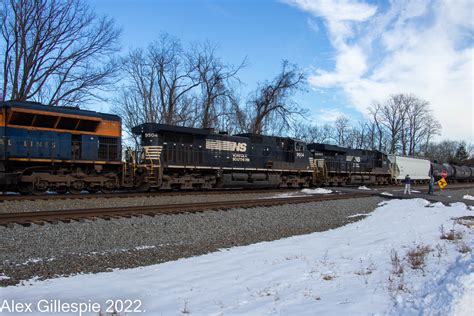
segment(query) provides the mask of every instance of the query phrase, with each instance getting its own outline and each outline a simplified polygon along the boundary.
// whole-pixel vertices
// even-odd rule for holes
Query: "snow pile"
[[[358,189],[361,190],[372,190],[366,186],[359,186]]]
[[[272,198],[288,198],[297,197],[301,197],[305,196],[305,195],[298,191],[299,192],[285,193],[279,194],[269,197]],[[264,197],[260,199],[265,199],[268,197]]]
[[[464,194],[463,199],[470,200],[474,200],[474,196],[469,195],[465,195]]]
[[[387,192],[383,192],[379,194],[381,195],[390,196],[395,196],[391,193]]]
[[[302,193],[310,195],[315,194],[329,194],[333,192],[332,190],[321,188],[318,188],[314,189],[305,189],[301,190]]]
[[[176,315],[180,314],[203,315],[227,315],[231,314],[252,315],[280,314],[285,315],[335,315],[400,314],[421,315],[441,314],[472,315],[472,300],[474,279],[474,257],[470,252],[460,253],[461,245],[474,248],[474,231],[463,225],[454,226],[458,240],[440,239],[441,224],[447,234],[453,227],[453,218],[474,214],[461,202],[448,207],[439,203],[433,204],[421,199],[384,201],[371,215],[362,220],[337,229],[225,250],[201,256],[139,268],[41,281],[31,281],[32,285],[0,288],[0,297],[6,300],[36,302],[42,299],[59,299],[70,302],[86,302],[90,300],[104,304],[107,299],[139,299],[148,314]],[[426,255],[418,269],[413,269],[408,252],[419,247],[426,250]]]
[[[332,190],[321,188],[318,188],[314,189],[302,189],[301,191],[295,192],[278,194],[272,197],[273,198],[285,198],[298,197],[302,197],[307,195],[320,194],[329,194],[333,192]]]

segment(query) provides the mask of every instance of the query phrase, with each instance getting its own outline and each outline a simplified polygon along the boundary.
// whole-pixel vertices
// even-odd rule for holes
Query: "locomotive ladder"
[[[145,160],[150,162],[149,167],[149,182],[152,184],[159,185],[160,175],[160,166],[161,168],[160,159],[162,150],[162,146],[145,146],[144,149],[144,156]]]

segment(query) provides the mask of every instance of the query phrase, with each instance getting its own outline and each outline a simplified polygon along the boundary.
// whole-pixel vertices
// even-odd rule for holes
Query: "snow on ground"
[[[328,194],[332,193],[332,190],[321,188],[318,188],[314,189],[302,189],[301,191],[302,193],[311,195],[312,194]]]
[[[279,198],[298,197],[316,194],[329,194],[333,192],[332,190],[321,188],[317,188],[315,189],[303,189],[297,192],[285,193],[275,195],[273,198]]]
[[[464,195],[463,198],[464,199],[470,200],[474,200],[474,196],[468,195]]]
[[[332,230],[224,250],[200,256],[139,268],[40,281],[34,280],[26,282],[26,286],[0,288],[0,297],[7,300],[14,299],[18,302],[37,302],[42,299],[60,299],[64,302],[98,302],[104,305],[107,299],[121,299],[140,300],[142,309],[148,311],[143,315],[227,315],[231,314],[252,315],[365,315],[369,314],[440,315],[473,315],[474,269],[474,256],[472,252],[460,253],[460,249],[474,248],[474,229],[458,224],[453,227],[453,218],[474,215],[463,203],[455,203],[449,207],[439,203],[432,204],[422,199],[383,201],[374,212],[360,221]],[[417,259],[421,257],[406,254],[416,248],[423,249],[426,256],[420,269],[412,269],[408,258]],[[441,224],[446,235],[454,228],[453,235],[462,239],[453,240],[441,239]]]
[[[366,186],[359,186],[358,189],[361,190],[372,190]]]
[[[395,196],[391,193],[387,192],[383,192],[379,194],[382,194],[380,195],[391,196]]]

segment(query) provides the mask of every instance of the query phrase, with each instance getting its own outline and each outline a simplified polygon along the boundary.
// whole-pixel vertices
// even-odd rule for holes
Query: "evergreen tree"
[[[468,159],[469,157],[469,155],[466,149],[466,144],[463,142],[461,142],[457,150],[456,151],[454,158],[455,162],[459,164]]]

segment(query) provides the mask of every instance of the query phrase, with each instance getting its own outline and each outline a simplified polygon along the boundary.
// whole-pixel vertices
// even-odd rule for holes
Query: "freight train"
[[[117,189],[144,191],[160,189],[207,189],[225,187],[293,188],[326,185],[365,184],[387,184],[397,182],[408,173],[414,180],[425,181],[431,172],[437,178],[443,168],[448,170],[448,179],[469,180],[474,178],[474,168],[432,164],[425,160],[391,156],[375,150],[350,149],[326,144],[307,144],[295,138],[249,134],[230,135],[216,132],[212,129],[200,129],[152,123],[147,123],[134,127],[131,131],[141,140],[138,150],[126,149],[122,158],[122,137],[121,118],[116,115],[94,112],[71,107],[52,107],[32,102],[1,102],[0,107],[0,191],[13,191],[25,194],[42,194],[50,192],[78,194],[83,191],[96,192],[110,192]]]

